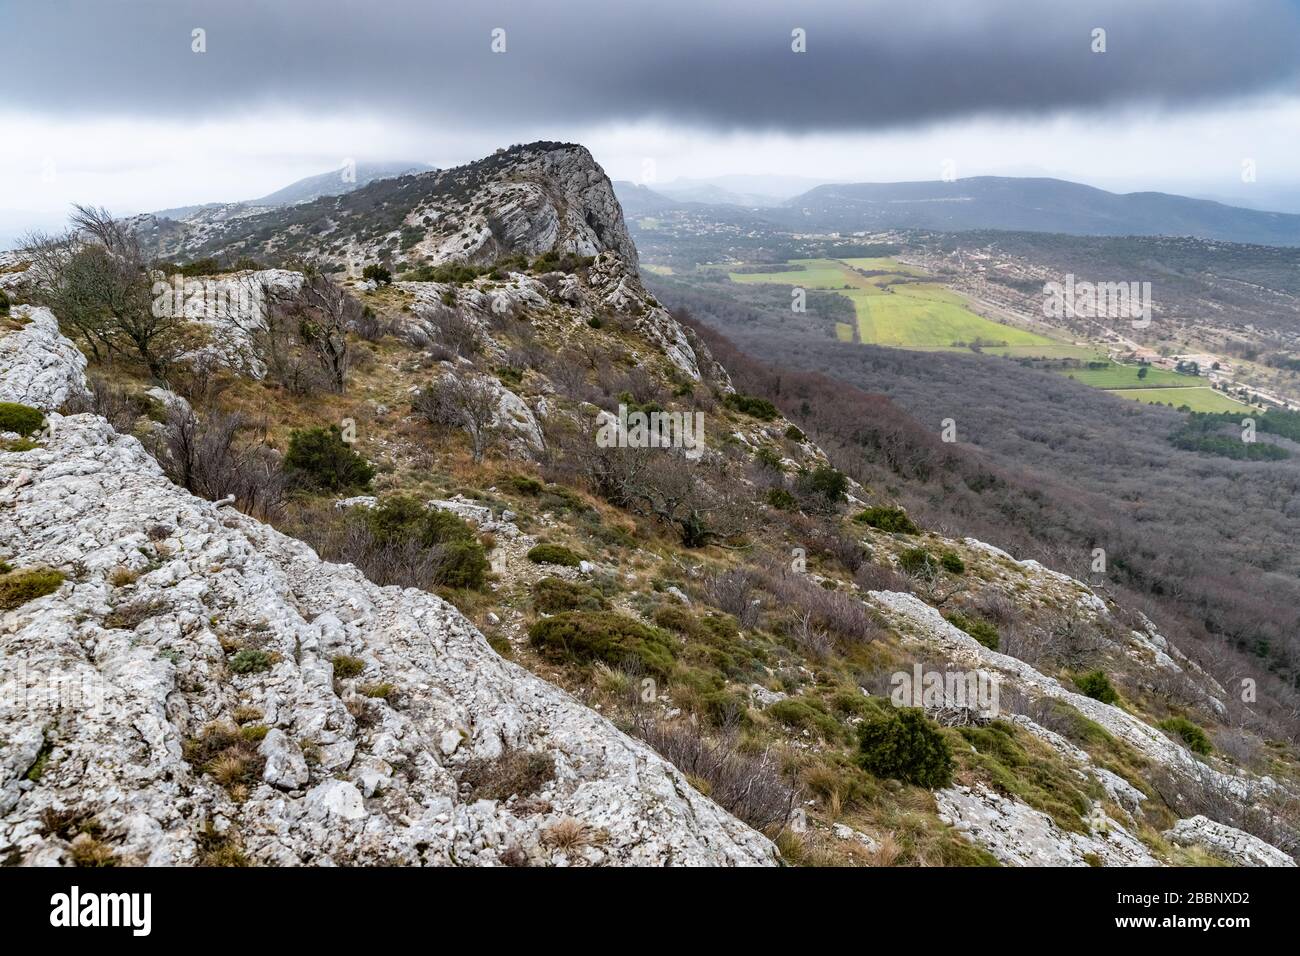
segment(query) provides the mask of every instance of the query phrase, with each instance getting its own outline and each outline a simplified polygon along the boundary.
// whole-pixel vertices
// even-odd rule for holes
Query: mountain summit
[[[169,259],[223,254],[235,257],[305,256],[340,265],[377,260],[418,265],[452,262],[491,263],[512,254],[534,256],[550,251],[580,255],[614,252],[634,271],[638,254],[625,226],[611,183],[585,147],[573,144],[541,142],[514,146],[464,166],[378,180],[342,195],[327,196],[234,219],[197,226],[153,217],[138,226],[156,254]]]

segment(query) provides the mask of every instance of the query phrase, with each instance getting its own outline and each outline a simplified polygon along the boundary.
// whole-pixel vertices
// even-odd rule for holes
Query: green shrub
[[[770,401],[760,398],[739,393],[732,393],[726,397],[724,401],[727,406],[752,417],[765,421],[771,421],[778,417],[779,413],[777,409]]]
[[[537,496],[543,489],[543,482],[531,477],[515,475],[505,479],[503,483],[518,493],[530,496]]]
[[[767,446],[762,446],[756,450],[754,457],[757,463],[768,470],[780,472],[782,469],[782,459],[780,455]]]
[[[261,672],[269,670],[273,662],[272,656],[268,652],[254,649],[239,650],[231,659],[229,665],[232,672],[239,674],[245,674]]]
[[[900,568],[908,574],[918,574],[935,572],[939,566],[938,562],[926,549],[917,547],[905,550],[899,554],[898,561]]]
[[[770,705],[766,710],[767,714],[785,726],[810,731],[825,739],[833,739],[839,736],[842,727],[828,712],[821,702],[813,698],[790,697]]]
[[[332,658],[334,677],[340,679],[348,679],[356,676],[363,672],[366,666],[365,661],[360,658],[340,654]]]
[[[601,661],[616,667],[637,668],[664,679],[668,678],[673,670],[676,641],[661,629],[645,625],[622,614],[605,611],[596,612],[570,611],[534,622],[529,631],[530,642],[552,659],[584,662]]]
[[[387,268],[378,264],[370,264],[365,267],[362,272],[363,279],[372,280],[378,284],[387,285],[392,283],[392,272]]]
[[[1104,672],[1099,670],[1073,677],[1074,682],[1081,692],[1087,696],[1107,704],[1115,704],[1119,699],[1119,695]]]
[[[439,552],[433,579],[435,585],[454,588],[478,589],[483,586],[489,566],[485,550],[472,526],[453,513],[424,505],[411,496],[396,495],[379,500],[375,507],[362,511],[362,517],[375,543],[380,547],[411,548]]]
[[[889,533],[898,533],[914,535],[919,533],[919,529],[902,508],[888,506],[873,506],[858,513],[853,520]]]
[[[1161,730],[1179,737],[1193,753],[1203,755],[1209,755],[1213,749],[1210,741],[1204,730],[1186,718],[1179,716],[1174,716],[1161,721],[1157,725]]]
[[[823,499],[830,504],[836,504],[844,500],[848,485],[848,477],[830,465],[820,465],[810,471],[802,471],[796,480],[796,489],[802,494]]]
[[[38,568],[39,569],[9,571],[0,575],[0,610],[12,610],[35,599],[52,593],[57,590],[65,578],[61,572],[52,569]]]
[[[39,432],[44,422],[44,415],[40,410],[26,405],[10,402],[0,402],[0,432],[14,432],[22,436],[28,436]]]
[[[966,615],[960,612],[953,612],[944,616],[946,620],[971,636],[984,646],[992,650],[997,650],[1000,642],[1000,636],[995,626],[990,622],[982,618]]]
[[[796,442],[802,442],[806,441],[806,436],[804,432],[795,425],[790,424],[785,431],[785,437]]]
[[[570,567],[576,567],[581,563],[582,559],[580,555],[568,548],[560,545],[543,543],[535,546],[527,552],[528,561],[538,564],[549,564]]]
[[[966,568],[963,560],[956,552],[950,551],[944,551],[940,557],[940,564],[944,570],[954,574],[964,574]]]
[[[794,511],[797,505],[797,501],[793,494],[784,488],[778,487],[771,487],[766,494],[766,502],[772,508],[783,511]]]
[[[343,441],[341,430],[336,425],[327,426],[292,431],[289,446],[283,460],[284,472],[295,484],[328,492],[367,491],[376,470]]]
[[[941,730],[917,708],[899,708],[865,719],[859,727],[859,748],[857,758],[859,766],[878,777],[891,778],[931,789],[938,789],[949,786],[952,780],[953,764],[950,748]]]
[[[10,301],[7,293],[4,289],[0,289],[0,315],[8,315],[10,311]]]
[[[535,583],[532,589],[534,607],[539,611],[546,613],[555,613],[573,610],[599,611],[607,609],[608,605],[603,595],[591,586],[554,577],[545,577]]]

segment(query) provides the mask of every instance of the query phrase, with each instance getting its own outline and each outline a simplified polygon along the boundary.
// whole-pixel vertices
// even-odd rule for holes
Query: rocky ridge
[[[0,803],[0,850],[22,863],[66,863],[74,847],[51,834],[48,822],[60,813],[93,817],[101,839],[123,863],[192,864],[215,839],[262,863],[504,863],[762,864],[774,861],[772,844],[699,795],[675,768],[561,691],[497,656],[458,611],[428,592],[374,586],[352,567],[322,563],[310,549],[235,511],[219,508],[172,486],[140,444],[93,415],[50,415],[49,438],[21,457],[0,452],[0,507],[6,514],[0,547],[11,564],[69,569],[61,588],[0,617],[1,668],[6,689],[0,732],[6,741]],[[537,753],[553,762],[552,776],[528,803],[469,799],[457,779],[470,762],[499,760],[513,752]],[[233,732],[235,714],[256,712],[257,773],[235,793],[186,758],[212,734]],[[340,680],[334,662],[343,657],[364,662],[359,676]],[[62,691],[49,698],[51,688],[76,689],[84,706],[71,706]],[[249,671],[237,661],[240,654],[262,665]]]

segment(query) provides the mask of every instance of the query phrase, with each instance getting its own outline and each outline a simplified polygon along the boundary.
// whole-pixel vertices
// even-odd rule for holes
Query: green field
[[[1080,383],[1101,389],[1152,389],[1164,387],[1195,387],[1193,377],[1164,369],[1148,367],[1146,376],[1139,378],[1139,366],[1123,365],[1112,363],[1105,369],[1067,369],[1062,372]]]
[[[731,281],[750,284],[777,284],[838,293],[853,302],[856,318],[856,342],[906,348],[961,348],[973,342],[994,343],[984,347],[991,352],[1024,350],[1031,354],[1042,354],[1067,344],[1052,339],[986,319],[968,310],[964,297],[932,282],[916,281],[924,273],[886,258],[862,258],[845,260],[819,259],[791,260],[789,271],[758,273],[728,272]],[[836,335],[842,341],[854,341],[853,328],[837,322]],[[869,277],[858,273],[857,268],[882,273]]]
[[[1163,404],[1178,408],[1185,405],[1195,412],[1231,412],[1251,410],[1251,406],[1231,398],[1207,386],[1190,386],[1123,389],[1109,389],[1114,394],[1149,404]]]

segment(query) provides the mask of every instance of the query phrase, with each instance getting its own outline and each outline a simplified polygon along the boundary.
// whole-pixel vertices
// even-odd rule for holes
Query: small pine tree
[[[941,730],[917,708],[898,708],[865,720],[859,727],[859,749],[857,761],[862,768],[878,777],[891,778],[931,789],[947,787],[952,782],[953,764],[950,748]]]
[[[332,425],[327,427],[316,427],[292,432],[289,447],[283,459],[283,469],[290,481],[302,487],[331,492],[360,491],[368,490],[376,470],[344,442],[339,426]]]

